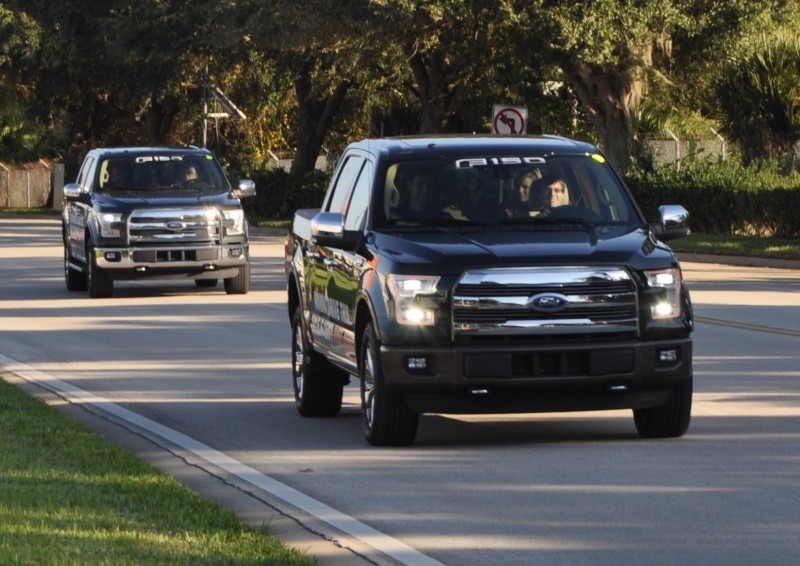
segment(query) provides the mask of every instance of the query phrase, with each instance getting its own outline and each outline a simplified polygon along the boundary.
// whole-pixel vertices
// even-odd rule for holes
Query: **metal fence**
[[[684,160],[689,159],[706,162],[721,162],[726,160],[728,156],[727,142],[721,138],[713,140],[682,140],[677,138],[671,139],[647,139],[645,143],[656,163],[665,164],[679,164]]]

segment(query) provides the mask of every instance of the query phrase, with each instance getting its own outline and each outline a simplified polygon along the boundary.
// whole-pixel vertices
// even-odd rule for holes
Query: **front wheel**
[[[224,279],[224,287],[227,294],[248,294],[250,287],[250,264],[247,263],[240,267],[237,275],[233,277]]]
[[[78,291],[85,291],[87,288],[87,278],[84,272],[72,267],[71,255],[69,249],[69,243],[65,241],[64,246],[64,265],[65,281],[67,290],[71,292]]]
[[[291,327],[292,335],[291,353],[294,397],[297,410],[301,415],[308,417],[328,417],[337,415],[341,409],[343,394],[343,388],[347,375],[337,368],[332,367],[321,355],[313,351],[306,340],[303,328],[302,308],[298,307],[294,310]]]
[[[660,438],[679,437],[686,433],[690,422],[693,390],[693,381],[691,378],[672,387],[671,397],[668,402],[661,406],[633,410],[634,420],[638,433],[644,438]]]
[[[371,322],[364,329],[360,352],[359,364],[360,378],[360,390],[363,432],[367,441],[374,446],[399,446],[413,443],[417,432],[419,415],[408,407],[404,394],[390,389],[385,384],[379,352],[379,344]]]
[[[87,273],[87,285],[90,298],[110,298],[113,294],[113,281],[105,272],[102,268],[97,265],[95,250],[93,242],[89,241],[87,245],[86,255]]]

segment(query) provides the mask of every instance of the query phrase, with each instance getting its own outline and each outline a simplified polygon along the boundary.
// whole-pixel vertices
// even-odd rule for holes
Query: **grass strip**
[[[671,240],[668,243],[672,249],[678,252],[682,252],[751,257],[773,259],[787,259],[796,260],[800,259],[800,239],[764,238],[752,236],[721,236],[702,234],[693,234],[687,237]]]
[[[107,442],[83,425],[0,378],[0,563],[19,565],[185,565],[250,565],[259,564],[312,565],[315,561],[299,552],[287,548],[265,528],[255,529],[244,524],[232,512],[199,496],[172,478],[123,449]]]

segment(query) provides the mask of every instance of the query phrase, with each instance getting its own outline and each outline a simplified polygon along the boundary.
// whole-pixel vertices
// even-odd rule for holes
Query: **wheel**
[[[690,422],[693,388],[693,380],[691,379],[674,386],[669,401],[664,405],[650,408],[633,410],[635,424],[638,432],[642,437],[651,438],[658,438],[679,437],[686,433]]]
[[[212,288],[216,287],[218,283],[218,279],[194,279],[196,287],[201,288]]]
[[[360,375],[360,390],[363,432],[367,441],[374,446],[401,446],[413,443],[417,431],[419,415],[408,407],[403,393],[389,389],[385,384],[379,354],[379,344],[371,323],[364,330],[360,351],[359,365]]]
[[[85,291],[87,288],[87,278],[84,272],[74,268],[71,265],[71,255],[69,251],[69,244],[65,240],[64,245],[64,265],[65,281],[67,290],[72,292],[77,291]]]
[[[244,294],[248,293],[250,286],[250,266],[249,262],[239,268],[239,271],[237,275],[233,277],[224,279],[224,286],[227,294]]]
[[[110,298],[113,294],[113,280],[106,274],[104,270],[97,265],[94,245],[91,239],[87,245],[86,255],[87,271],[86,275],[89,294],[90,298]]]
[[[347,379],[347,375],[337,368],[332,367],[322,356],[312,350],[308,344],[303,328],[302,308],[297,307],[292,317],[292,343],[291,347],[293,386],[296,407],[298,412],[305,417],[327,417],[337,415],[341,409],[343,393],[343,386]]]

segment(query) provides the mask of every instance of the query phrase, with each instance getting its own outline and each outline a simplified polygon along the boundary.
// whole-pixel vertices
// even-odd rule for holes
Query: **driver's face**
[[[423,208],[427,205],[432,187],[432,180],[428,174],[417,172],[411,179],[409,183],[410,202],[409,203],[410,208],[415,210]]]

